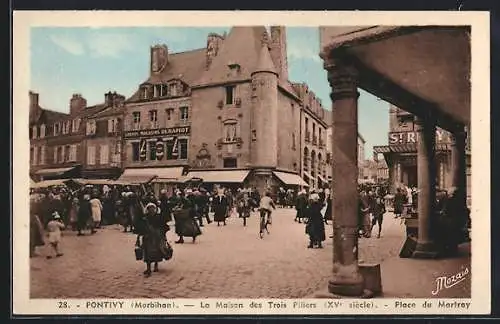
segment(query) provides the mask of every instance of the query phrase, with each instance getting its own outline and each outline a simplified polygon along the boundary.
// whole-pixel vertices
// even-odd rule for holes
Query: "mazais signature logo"
[[[436,289],[432,291],[432,295],[436,295],[441,291],[445,289],[448,289],[460,283],[466,279],[469,274],[469,270],[467,266],[459,272],[453,275],[449,276],[441,276],[437,278],[436,279]]]

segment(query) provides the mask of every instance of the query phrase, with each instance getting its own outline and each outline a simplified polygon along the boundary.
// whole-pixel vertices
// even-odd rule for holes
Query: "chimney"
[[[105,93],[105,102],[104,102],[106,107],[113,106],[114,96],[112,92],[110,91],[107,93]]]
[[[215,33],[210,33],[207,38],[206,57],[206,68],[207,70],[210,66],[213,60],[217,55],[223,42],[224,38],[224,36],[219,35]]]
[[[29,94],[29,101],[30,107],[29,114],[33,116],[36,116],[37,111],[38,113],[39,105],[39,94],[32,91],[30,91]]]
[[[271,32],[271,56],[274,64],[277,69],[279,74],[280,80],[284,81],[288,81],[288,67],[287,58],[286,35],[286,28],[283,26],[271,26],[270,30]]]
[[[79,113],[85,109],[87,105],[87,103],[86,99],[81,96],[81,94],[73,94],[71,99],[70,100],[70,115],[74,115]]]
[[[168,48],[166,45],[162,44],[163,45],[156,45],[151,47],[150,52],[151,50],[151,54],[150,69],[152,74],[156,73],[160,73],[168,64]]]

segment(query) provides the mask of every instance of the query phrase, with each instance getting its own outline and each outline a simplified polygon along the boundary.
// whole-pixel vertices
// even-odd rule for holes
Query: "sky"
[[[123,27],[109,28],[37,27],[31,29],[31,65],[31,90],[39,93],[40,104],[43,108],[69,113],[69,101],[73,93],[79,93],[86,98],[88,106],[104,102],[104,92],[115,91],[127,97],[131,96],[142,82],[147,79],[149,72],[150,47],[157,44],[166,44],[172,53],[205,47],[207,34],[211,32],[222,33],[229,32],[230,28],[216,27],[202,28],[184,27],[180,28],[170,27]],[[322,62],[318,54],[320,49],[318,28],[287,27],[287,50],[289,69],[289,79],[294,82],[306,82],[321,100],[325,108],[330,110],[332,105],[329,97],[330,89]],[[386,145],[389,128],[389,104],[361,90],[358,105],[358,124],[359,132],[366,141],[365,158],[372,158],[372,145]]]

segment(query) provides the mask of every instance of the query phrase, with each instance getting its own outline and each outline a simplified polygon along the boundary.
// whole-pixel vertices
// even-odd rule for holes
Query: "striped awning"
[[[61,176],[70,171],[76,168],[76,166],[71,166],[73,167],[58,168],[42,169],[35,172],[36,175],[45,176]]]
[[[417,144],[415,143],[409,143],[405,144],[401,144],[381,146],[374,146],[373,149],[375,153],[416,153],[417,151]],[[443,143],[440,143],[436,144],[436,151],[447,151],[451,150],[451,145],[449,144]]]

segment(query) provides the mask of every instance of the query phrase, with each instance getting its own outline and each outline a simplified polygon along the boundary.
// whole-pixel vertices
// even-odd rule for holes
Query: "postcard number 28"
[[[69,303],[68,305],[67,301],[59,301],[57,302],[58,304],[58,308],[69,308]]]

